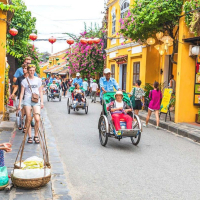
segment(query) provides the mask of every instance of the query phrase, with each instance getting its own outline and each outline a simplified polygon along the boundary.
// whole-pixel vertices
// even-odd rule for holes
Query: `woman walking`
[[[38,137],[38,133],[40,117],[40,108],[42,109],[44,106],[43,101],[42,82],[40,78],[34,76],[36,69],[35,65],[29,65],[28,68],[28,77],[23,80],[21,84],[21,92],[19,102],[18,110],[21,109],[21,104],[23,96],[24,96],[24,106],[26,114],[27,120],[27,122],[26,127],[29,128],[28,133],[29,135],[27,143],[32,144],[33,142],[32,136],[31,133],[31,126],[28,127],[27,125],[30,125],[31,121],[31,113],[33,108],[33,112],[35,121],[35,133],[34,140],[36,144],[39,144],[40,142]],[[40,96],[40,100],[39,98]]]
[[[65,80],[66,79],[62,79],[61,88],[62,88],[63,96],[64,98],[66,96],[67,92],[67,86]]]
[[[131,93],[132,105],[134,110],[134,114],[137,115],[139,114],[139,110],[143,109],[142,108],[142,103],[143,105],[144,107],[144,98],[145,94],[143,89],[139,86],[141,86],[141,82],[142,81],[138,80],[136,82],[136,87],[134,87]],[[141,101],[142,99],[142,102]]]
[[[157,126],[156,127],[157,130],[159,127],[159,117],[160,103],[162,98],[162,94],[160,90],[159,89],[159,84],[158,82],[154,82],[154,90],[151,90],[149,96],[149,97],[151,100],[149,104],[148,113],[146,120],[146,124],[143,124],[144,127],[147,127],[150,117],[153,111],[154,112],[155,112]]]

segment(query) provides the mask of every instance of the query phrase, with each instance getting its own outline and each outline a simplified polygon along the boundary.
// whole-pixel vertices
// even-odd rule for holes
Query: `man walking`
[[[88,96],[88,91],[89,93],[88,88],[89,90],[87,79],[86,77],[83,82],[83,88],[85,91],[86,96]]]
[[[97,84],[95,79],[94,79],[92,84],[91,85],[91,92],[92,98],[92,102],[96,103],[96,96],[98,88],[98,84]]]
[[[83,86],[83,82],[81,77],[80,79],[80,73],[77,73],[76,75],[76,79],[75,77],[72,84],[72,86],[75,86],[75,83],[78,83],[81,88]]]
[[[103,92],[105,92],[103,93],[114,91],[114,87],[116,90],[120,90],[120,88],[117,82],[114,78],[111,78],[111,72],[109,68],[105,68],[107,69],[104,69],[104,77],[101,77],[100,80],[100,88],[101,92],[100,95],[100,99],[102,102],[102,98]]]

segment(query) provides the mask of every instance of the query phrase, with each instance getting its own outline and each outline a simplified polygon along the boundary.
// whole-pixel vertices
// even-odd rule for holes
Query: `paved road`
[[[47,109],[48,115],[53,126],[57,142],[60,149],[62,160],[65,164],[68,181],[68,186],[70,190],[70,194],[74,200],[154,200],[190,200],[200,200],[199,188],[200,182],[200,145],[193,142],[185,138],[179,137],[163,130],[157,130],[153,127],[144,129],[141,140],[138,147],[133,146],[128,138],[119,142],[114,139],[109,139],[106,148],[101,146],[98,137],[98,132],[97,125],[101,108],[100,104],[90,104],[88,116],[82,111],[75,113],[73,112],[68,116],[66,106],[67,99],[66,98],[59,102],[44,102]]]

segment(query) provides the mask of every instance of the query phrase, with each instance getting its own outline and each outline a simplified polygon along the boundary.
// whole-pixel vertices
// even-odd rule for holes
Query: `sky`
[[[84,29],[84,23],[85,21],[89,27],[93,22],[93,24],[97,23],[101,27],[103,17],[104,15],[100,12],[104,12],[104,4],[105,0],[24,0],[28,10],[32,12],[32,16],[37,18],[36,27],[38,34],[38,39],[47,39],[52,36],[60,39],[66,39],[69,37],[65,33],[72,33],[77,34],[81,33]],[[41,52],[47,52],[51,53],[51,44],[47,41],[36,41],[35,45],[39,50]],[[57,41],[53,46],[53,52],[55,53],[63,50],[69,47],[65,40]]]

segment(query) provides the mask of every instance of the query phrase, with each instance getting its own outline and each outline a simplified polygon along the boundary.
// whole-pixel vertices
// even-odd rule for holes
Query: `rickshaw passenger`
[[[132,129],[132,122],[133,120],[131,116],[127,114],[127,113],[132,111],[131,107],[125,102],[123,100],[123,95],[122,91],[117,91],[115,95],[115,99],[117,100],[112,101],[109,106],[109,110],[111,113],[112,118],[114,125],[116,129],[116,131],[119,131],[121,129],[120,124],[120,120],[122,119],[126,121],[127,129]]]
[[[75,88],[73,92],[74,93],[74,97],[77,98],[79,103],[82,101],[84,102],[84,94],[82,90],[80,89],[80,85],[77,83],[75,83]]]
[[[57,83],[56,84],[56,79],[55,81],[54,79],[52,84],[50,84],[50,85],[51,94],[52,96],[55,89],[58,94],[58,89],[59,87]]]

